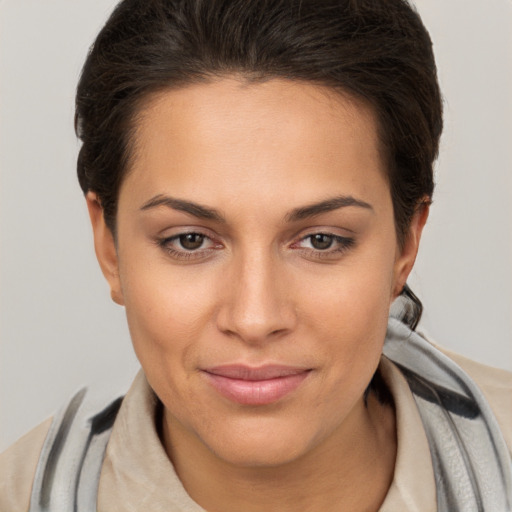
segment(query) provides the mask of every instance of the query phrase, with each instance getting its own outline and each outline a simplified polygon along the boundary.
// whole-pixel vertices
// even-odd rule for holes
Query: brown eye
[[[183,262],[199,262],[209,260],[213,255],[213,253],[224,248],[223,244],[217,240],[216,241],[206,234],[198,232],[190,231],[155,240],[156,244],[173,260]]]
[[[189,233],[178,236],[178,239],[181,246],[185,249],[191,251],[199,249],[203,245],[205,237],[204,235],[197,233]]]
[[[320,233],[309,236],[311,245],[314,249],[321,250],[325,250],[331,248],[335,238],[331,235]]]
[[[306,235],[298,241],[292,244],[291,248],[299,250],[301,255],[307,259],[317,260],[320,262],[336,261],[342,258],[344,254],[355,246],[355,239],[326,232],[318,232]]]

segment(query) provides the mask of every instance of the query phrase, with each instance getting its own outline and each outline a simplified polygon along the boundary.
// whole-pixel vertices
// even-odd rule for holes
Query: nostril
[[[276,340],[281,337],[292,331],[294,323],[286,320],[280,314],[270,317],[256,319],[245,317],[242,315],[238,316],[232,312],[225,312],[225,314],[220,316],[217,324],[220,331],[226,336],[239,338],[242,341],[249,344],[258,344]]]

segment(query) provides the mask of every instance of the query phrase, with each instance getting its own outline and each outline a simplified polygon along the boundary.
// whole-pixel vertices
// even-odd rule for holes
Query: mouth
[[[311,369],[293,367],[277,365],[269,365],[258,367],[252,367],[241,365],[225,365],[202,370],[210,385],[219,393],[233,402],[244,405],[267,405],[277,402],[297,389],[310,373]]]

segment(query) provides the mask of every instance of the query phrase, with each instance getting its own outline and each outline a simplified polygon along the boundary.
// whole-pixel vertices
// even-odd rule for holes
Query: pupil
[[[179,238],[180,243],[182,247],[188,250],[195,250],[201,247],[203,243],[204,239],[204,235],[199,234],[195,233],[190,233],[185,235],[181,235]]]
[[[311,241],[312,246],[316,249],[323,250],[330,248],[333,242],[333,237],[329,235],[323,234],[319,233],[321,234],[316,234],[312,236]]]

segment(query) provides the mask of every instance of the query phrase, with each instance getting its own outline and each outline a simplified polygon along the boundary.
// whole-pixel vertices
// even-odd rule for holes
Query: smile
[[[271,365],[255,368],[239,365],[224,366],[211,368],[203,370],[210,385],[223,396],[234,402],[244,405],[267,405],[278,401],[294,391],[307,377],[311,370],[307,369],[275,365]]]

